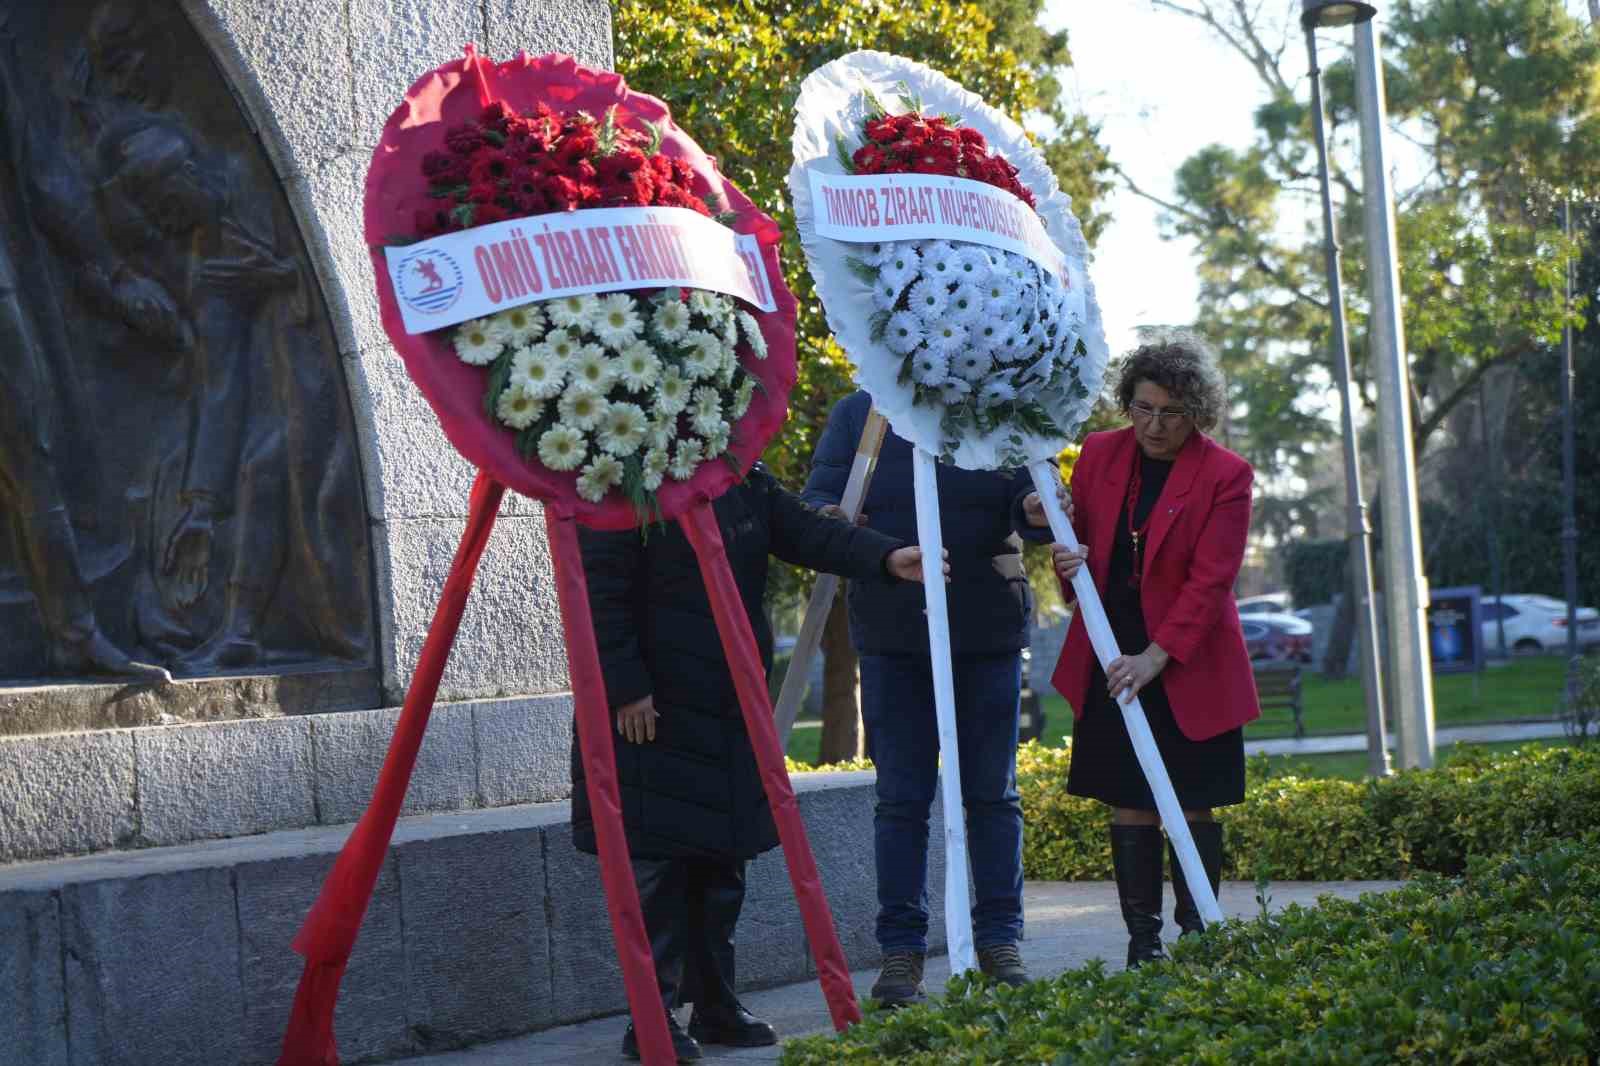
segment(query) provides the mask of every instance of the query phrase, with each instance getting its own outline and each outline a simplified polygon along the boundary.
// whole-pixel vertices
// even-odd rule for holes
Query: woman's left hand
[[[1145,651],[1137,654],[1120,656],[1109,665],[1106,671],[1109,690],[1113,698],[1121,702],[1131,699],[1159,675],[1167,664],[1169,657],[1158,645],[1152,643]]]

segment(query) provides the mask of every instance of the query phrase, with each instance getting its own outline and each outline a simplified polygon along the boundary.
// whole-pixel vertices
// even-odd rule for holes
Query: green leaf
[[[836,157],[847,174],[855,174],[857,169],[853,159],[853,153],[847,146],[844,136],[840,134],[836,135],[835,144]]]

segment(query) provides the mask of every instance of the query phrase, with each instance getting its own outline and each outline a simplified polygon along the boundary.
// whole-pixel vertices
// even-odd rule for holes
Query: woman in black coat
[[[664,1006],[680,1060],[699,1058],[698,1041],[746,1046],[772,1044],[776,1034],[742,1008],[735,994],[733,934],[743,901],[745,862],[779,842],[695,554],[681,528],[671,525],[642,537],[638,531],[581,532],[581,546],[606,693],[623,739],[616,752],[625,832]],[[819,514],[781,487],[759,463],[745,480],[713,503],[732,570],[767,670],[772,666],[772,634],[763,608],[769,553],[794,564],[862,581],[921,580],[921,551],[896,539]],[[581,851],[598,852],[577,743],[572,757],[574,845]],[[687,1033],[678,1027],[670,1008],[690,1001],[696,1005]],[[638,1057],[632,1024],[623,1037],[623,1054]]]

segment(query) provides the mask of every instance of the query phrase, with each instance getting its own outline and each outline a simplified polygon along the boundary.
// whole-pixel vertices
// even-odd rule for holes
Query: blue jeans
[[[930,812],[938,778],[939,745],[930,658],[917,656],[864,655],[860,658],[863,716],[876,768],[875,851],[879,906],[876,935],[883,951],[927,951],[927,856]],[[1020,654],[954,656],[955,711],[969,858],[975,890],[972,913],[975,948],[1017,942],[1022,934],[1022,814],[1015,779],[1020,687]]]

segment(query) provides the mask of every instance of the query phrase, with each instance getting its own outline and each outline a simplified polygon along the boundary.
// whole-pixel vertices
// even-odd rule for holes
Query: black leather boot
[[[1220,875],[1223,859],[1223,829],[1220,823],[1213,821],[1188,821],[1188,826],[1194,839],[1214,895],[1220,887]],[[1175,851],[1169,841],[1168,849],[1173,887],[1176,900],[1174,918],[1181,931],[1180,936],[1203,931],[1203,924]]]
[[[1130,936],[1127,965],[1130,969],[1165,957],[1159,934],[1162,926],[1163,834],[1157,825],[1113,825],[1110,829],[1113,861],[1122,913]]]

